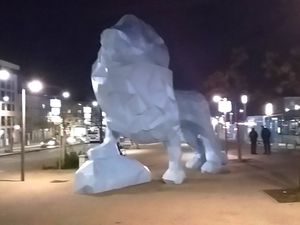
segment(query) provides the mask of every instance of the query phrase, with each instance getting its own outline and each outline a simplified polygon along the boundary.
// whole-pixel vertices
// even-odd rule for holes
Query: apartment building
[[[1,139],[0,144],[1,147],[9,145],[10,139],[14,138],[16,135],[13,128],[16,123],[17,113],[16,107],[17,89],[17,75],[20,69],[21,68],[17,65],[0,59],[0,118],[0,135]]]

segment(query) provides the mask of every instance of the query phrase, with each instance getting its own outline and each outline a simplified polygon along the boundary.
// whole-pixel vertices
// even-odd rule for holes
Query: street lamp
[[[3,69],[1,69],[0,72],[0,80],[8,80],[10,78],[10,74],[7,70]]]
[[[62,97],[66,99],[70,97],[70,92],[66,91],[65,90],[62,94]]]
[[[267,103],[265,106],[265,113],[267,116],[271,116],[273,113],[273,104],[271,103]]]
[[[92,105],[93,107],[97,107],[98,106],[98,102],[96,101],[92,101]]]
[[[242,160],[242,156],[241,145],[245,142],[245,138],[247,133],[247,127],[246,123],[247,117],[247,108],[248,96],[244,94],[245,95],[241,95],[240,99],[242,104],[243,104],[243,109],[241,109],[238,111],[243,113],[243,122],[242,129],[240,129],[240,125],[238,121],[238,116],[237,119],[237,137],[238,153],[238,157],[240,161]],[[242,136],[242,141],[241,139]]]
[[[9,97],[8,96],[4,96],[3,99],[4,102],[8,102],[9,101]]]
[[[214,95],[212,99],[215,103],[217,103],[222,100],[221,96],[218,95]]]
[[[21,109],[22,113],[22,117],[21,142],[21,181],[24,181],[25,179],[25,173],[24,169],[25,165],[25,149],[26,131],[26,89],[24,88],[22,88],[22,104]],[[32,80],[34,81],[29,82],[27,86],[30,91],[34,93],[36,93],[42,90],[43,88],[43,86],[41,82],[37,80]]]
[[[248,96],[246,95],[241,95],[241,101],[243,105],[244,113],[244,119],[243,117],[244,123],[246,121],[247,117],[247,108]]]

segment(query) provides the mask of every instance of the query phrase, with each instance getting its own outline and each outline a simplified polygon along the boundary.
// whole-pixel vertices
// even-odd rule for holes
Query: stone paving
[[[167,155],[160,145],[144,145],[137,149],[130,149],[126,150],[127,157],[136,158],[149,167],[152,172],[153,178],[152,182],[122,189],[94,195],[80,195],[73,192],[74,170],[38,170],[28,172],[24,183],[15,179],[19,172],[6,174],[5,171],[0,171],[0,225],[111,225],[115,224],[138,225],[222,225],[300,225],[300,203],[279,203],[263,191],[271,189],[293,188],[298,185],[300,155],[300,151],[285,150],[277,151],[269,155],[263,155],[260,148],[258,155],[248,155],[248,147],[244,148],[242,163],[237,160],[235,146],[230,146],[229,155],[229,162],[224,173],[215,175],[203,174],[196,171],[187,170],[187,180],[181,185],[164,184],[160,178],[167,166]],[[183,161],[190,157],[190,150],[184,146]]]

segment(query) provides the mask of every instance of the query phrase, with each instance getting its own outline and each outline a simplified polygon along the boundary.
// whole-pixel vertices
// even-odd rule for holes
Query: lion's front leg
[[[88,154],[88,158],[91,160],[95,159],[100,158],[110,157],[120,155],[120,152],[117,145],[117,139],[119,138],[119,134],[113,132],[107,127],[105,132],[105,136],[104,140],[102,144],[90,149],[89,150],[87,153]]]
[[[170,183],[181,184],[184,180],[186,176],[182,166],[181,163],[181,154],[180,139],[178,135],[174,135],[169,138],[164,144],[167,150],[169,159],[169,166],[167,170],[164,174],[162,178],[166,183]]]
[[[108,129],[103,143],[89,150],[88,153],[89,160],[84,163],[76,172],[75,177],[75,191],[81,193],[97,193],[111,190],[147,182],[151,181],[151,174],[148,168],[136,160],[129,158],[125,156],[121,156],[117,147],[117,140],[115,135]]]

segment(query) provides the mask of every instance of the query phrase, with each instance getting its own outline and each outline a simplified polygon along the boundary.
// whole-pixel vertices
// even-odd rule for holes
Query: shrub
[[[74,169],[79,167],[79,159],[78,154],[74,151],[70,151],[72,152],[66,153],[65,157],[65,161],[62,167],[62,169]]]

